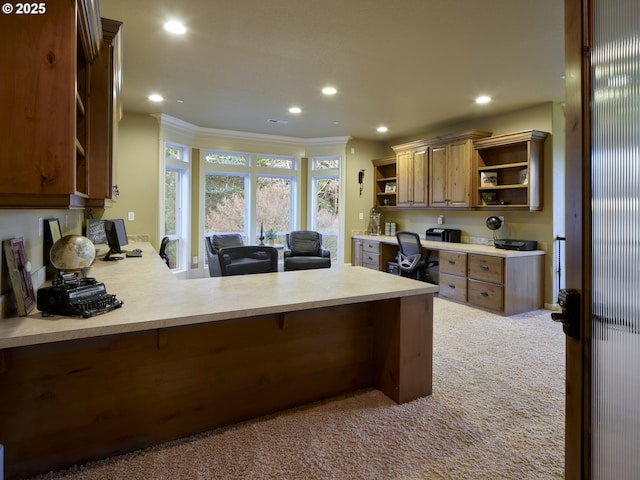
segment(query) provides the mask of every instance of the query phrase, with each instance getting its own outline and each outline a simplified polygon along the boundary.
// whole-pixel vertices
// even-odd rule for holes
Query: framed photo
[[[4,240],[3,244],[5,256],[13,289],[15,296],[18,315],[25,316],[36,306],[36,299],[30,272],[31,267],[26,254],[23,238],[15,238],[8,240]]]
[[[497,186],[497,173],[495,172],[490,172],[486,171],[488,172],[481,172],[481,187],[493,187]]]
[[[385,193],[392,193],[396,192],[396,184],[395,182],[385,183]]]

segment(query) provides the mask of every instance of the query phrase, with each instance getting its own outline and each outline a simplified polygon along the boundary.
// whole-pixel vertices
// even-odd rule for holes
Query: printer
[[[435,228],[428,228],[425,233],[425,240],[430,241],[448,242],[455,243],[460,243],[461,234],[461,230],[457,229]]]
[[[495,239],[494,244],[495,248],[511,250],[524,251],[529,251],[537,249],[537,241],[527,240],[505,239]]]

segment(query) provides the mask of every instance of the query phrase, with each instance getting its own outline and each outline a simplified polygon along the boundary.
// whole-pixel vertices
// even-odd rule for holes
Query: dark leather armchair
[[[322,235],[315,231],[294,231],[286,235],[287,248],[284,252],[284,271],[301,270],[323,268],[330,268],[331,264],[330,251],[322,247]]]
[[[437,283],[432,276],[431,269],[438,265],[438,261],[429,260],[431,253],[430,251],[424,252],[418,234],[413,232],[399,231],[396,236],[398,242],[399,250],[397,258],[400,275],[431,283]]]
[[[246,246],[224,247],[219,250],[218,257],[222,276],[275,272],[278,272],[278,253],[276,248],[262,245],[253,245],[251,246]]]
[[[244,246],[243,236],[239,234],[220,234],[218,235],[205,236],[205,243],[209,272],[211,277],[218,277],[222,275],[218,253],[221,248],[235,246]]]
[[[170,260],[168,255],[166,252],[166,250],[170,240],[168,236],[166,236],[162,238],[160,248],[158,253],[168,267],[170,268]]]

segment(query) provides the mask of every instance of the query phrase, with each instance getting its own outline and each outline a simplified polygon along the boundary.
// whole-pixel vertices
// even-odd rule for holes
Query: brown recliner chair
[[[323,268],[330,268],[331,264],[330,251],[322,247],[322,235],[315,231],[306,231],[294,231],[286,235],[287,248],[284,252],[284,271],[301,270]]]

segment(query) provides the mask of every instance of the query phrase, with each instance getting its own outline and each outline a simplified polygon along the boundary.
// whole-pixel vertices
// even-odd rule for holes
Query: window
[[[298,163],[296,157],[236,152],[214,151],[205,151],[203,157],[203,162],[205,173],[204,198],[205,214],[205,234],[218,233],[237,233],[242,234],[247,244],[258,243],[261,225],[265,232],[272,229],[276,234],[276,243],[284,243],[286,233],[296,227],[296,210]]]
[[[339,197],[339,157],[313,157],[311,161],[311,203],[312,207],[311,218],[311,228],[322,234],[324,247],[330,250],[332,261],[336,263],[339,253],[340,212]]]
[[[261,223],[266,230],[272,230],[275,234],[275,243],[284,244],[286,233],[292,230],[293,222],[293,217],[292,213],[294,209],[293,201],[295,197],[293,187],[295,184],[295,177],[257,176],[256,201],[256,231],[259,231]]]
[[[164,178],[164,213],[161,224],[162,237],[168,236],[170,240],[166,250],[169,257],[169,265],[172,270],[187,271],[189,253],[187,248],[189,235],[189,200],[190,196],[189,181],[189,151],[187,147],[166,142],[164,152],[165,173]]]
[[[239,233],[246,237],[247,195],[249,175],[214,173],[205,174],[205,232],[226,233]]]

